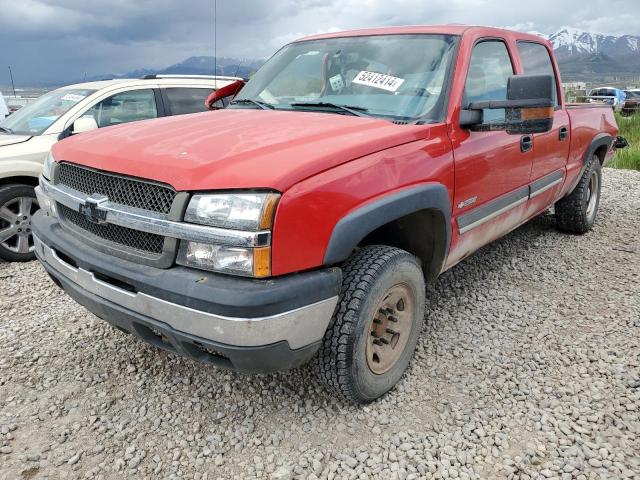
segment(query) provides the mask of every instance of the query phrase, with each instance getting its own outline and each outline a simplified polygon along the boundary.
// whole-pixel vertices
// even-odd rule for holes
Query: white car
[[[212,91],[239,79],[232,77],[218,77],[171,75],[151,75],[141,79],[127,79],[100,81],[71,85],[47,93],[34,102],[24,107],[0,122],[0,258],[9,261],[26,261],[34,258],[30,224],[32,215],[38,208],[34,190],[44,162],[52,145],[63,138],[95,129],[144,119],[206,111],[205,100]]]

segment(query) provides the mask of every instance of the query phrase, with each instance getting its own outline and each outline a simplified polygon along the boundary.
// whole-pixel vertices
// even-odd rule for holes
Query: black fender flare
[[[440,216],[445,226],[444,238],[439,239],[434,249],[431,265],[425,266],[425,272],[432,278],[437,277],[441,270],[447,257],[451,238],[451,205],[447,188],[439,183],[431,183],[412,187],[397,191],[359,207],[348,214],[338,221],[333,230],[322,262],[326,265],[334,265],[345,261],[364,238],[375,230],[384,225],[411,214],[426,210],[434,211]]]
[[[568,196],[576,187],[583,175],[588,165],[588,161],[598,149],[605,146],[608,151],[614,140],[612,136],[607,133],[602,132],[594,136],[582,160],[582,166],[578,175],[573,181],[570,188],[566,191]]]

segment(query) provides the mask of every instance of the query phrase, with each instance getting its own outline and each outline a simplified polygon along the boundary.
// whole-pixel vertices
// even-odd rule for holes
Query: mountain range
[[[548,39],[553,45],[564,81],[619,81],[640,79],[640,36],[626,35],[616,36],[591,33],[568,27],[563,27],[557,32],[550,35],[546,35],[534,32]]]
[[[183,61],[161,69],[139,69],[122,74],[103,74],[87,78],[86,81],[116,78],[140,78],[146,75],[157,74],[211,75],[213,74],[214,57],[208,56],[192,56]],[[257,70],[265,60],[255,59],[242,59],[222,57],[215,59],[216,70],[215,74],[221,76],[230,76],[247,77]]]
[[[550,35],[533,32],[549,40],[553,45],[564,81],[608,82],[612,81],[623,82],[640,82],[640,36],[627,35],[615,36],[591,33],[568,27],[564,27]],[[209,75],[213,74],[214,58],[209,56],[192,56],[181,62],[162,69],[141,69],[118,75],[99,75],[86,80],[95,80],[105,78],[137,78],[150,74],[194,74]],[[216,75],[248,77],[265,61],[261,59],[240,59],[223,57],[216,60]]]

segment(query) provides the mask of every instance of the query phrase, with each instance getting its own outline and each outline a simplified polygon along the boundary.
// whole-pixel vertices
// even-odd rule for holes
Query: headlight
[[[235,230],[252,231],[271,230],[273,223],[275,211],[280,195],[272,193],[226,193],[224,194],[199,194],[192,197],[185,214],[184,221],[194,223]],[[269,276],[271,272],[271,246],[252,248],[241,248],[222,245],[185,241],[181,241],[177,262],[182,265],[224,273],[261,278]]]
[[[50,151],[47,156],[43,167],[42,174],[47,180],[51,180],[53,167],[55,160],[51,152],[52,151]]]
[[[269,276],[271,272],[270,258],[271,252],[271,247],[249,248],[241,248],[194,242],[182,241],[178,255],[177,263],[187,266],[224,273],[261,278]]]
[[[187,208],[184,221],[224,228],[253,231],[271,229],[273,218],[279,195],[270,193],[242,193],[236,194],[231,193],[227,194],[203,195],[194,195]]]

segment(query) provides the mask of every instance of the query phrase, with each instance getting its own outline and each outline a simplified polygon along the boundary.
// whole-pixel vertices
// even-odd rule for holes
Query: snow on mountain
[[[532,30],[525,32],[527,33],[539,36],[543,38],[548,39],[549,37],[549,35],[544,33]]]
[[[605,55],[614,58],[619,58],[640,53],[640,37],[630,35],[616,36],[591,33],[568,27],[563,27],[557,32],[547,37],[553,45],[558,57],[569,57],[577,55]]]

